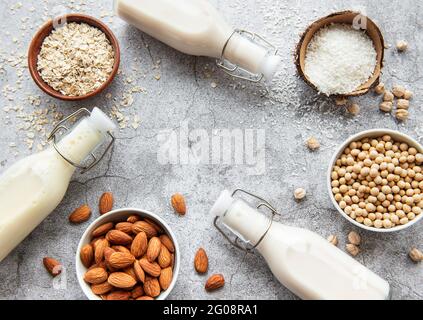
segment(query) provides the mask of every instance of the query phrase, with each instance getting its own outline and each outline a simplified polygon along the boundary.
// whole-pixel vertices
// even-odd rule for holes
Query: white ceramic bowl
[[[363,131],[350,137],[340,146],[334,154],[330,162],[327,174],[327,186],[329,194],[333,204],[341,215],[349,221],[355,225],[363,229],[376,232],[392,232],[402,230],[407,228],[413,225],[419,221],[423,218],[423,213],[418,216],[413,220],[404,225],[400,225],[389,229],[381,228],[369,227],[363,224],[359,223],[350,217],[341,209],[336,201],[332,192],[331,180],[331,173],[336,161],[350,143],[364,138],[370,138],[379,137],[385,135],[390,135],[395,141],[404,142],[408,144],[408,145],[417,149],[419,153],[423,153],[423,149],[422,145],[415,140],[409,136],[398,131],[387,129],[375,129]]]
[[[142,217],[148,218],[155,222],[162,227],[166,234],[170,237],[174,244],[175,250],[175,257],[172,282],[167,290],[162,292],[156,299],[163,300],[167,298],[167,297],[174,287],[179,273],[180,265],[180,255],[178,243],[174,234],[166,223],[158,216],[148,211],[132,208],[126,208],[114,210],[101,216],[91,223],[82,236],[76,253],[76,270],[78,282],[87,298],[91,300],[102,300],[99,296],[92,293],[90,286],[85,282],[83,278],[87,269],[81,262],[79,254],[82,247],[91,242],[91,235],[93,230],[104,223],[111,222],[118,222],[125,221],[131,215],[136,214]]]

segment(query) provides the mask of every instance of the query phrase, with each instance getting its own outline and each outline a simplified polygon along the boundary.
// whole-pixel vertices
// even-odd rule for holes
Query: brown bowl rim
[[[373,20],[359,12],[350,10],[345,10],[332,13],[328,15],[318,19],[311,23],[302,34],[300,39],[296,46],[295,53],[295,63],[297,71],[303,80],[305,82],[312,88],[320,94],[319,90],[305,75],[303,70],[302,70],[300,58],[301,55],[300,52],[305,38],[311,29],[314,25],[322,22],[328,19],[339,15],[352,14],[361,15],[367,19],[367,21],[373,24],[380,40],[381,44],[380,61],[376,61],[379,66],[379,73],[372,83],[368,87],[345,94],[332,94],[328,96],[333,97],[349,97],[360,96],[365,94],[378,85],[380,81],[380,77],[384,64],[385,47],[384,38],[377,24]],[[322,27],[327,25],[325,23]]]
[[[47,22],[43,24],[34,36],[30,44],[28,51],[28,67],[32,78],[39,88],[49,95],[58,99],[68,101],[77,101],[90,98],[102,92],[112,82],[118,71],[120,63],[120,48],[118,40],[109,27],[103,22],[96,18],[85,14],[72,13],[55,18],[58,19],[65,19],[69,22],[75,22],[79,23],[83,22],[95,27],[104,32],[111,44],[114,51],[114,57],[115,59],[113,68],[107,80],[97,89],[87,94],[79,96],[67,96],[62,94],[48,85],[42,78],[37,69],[38,55],[42,44],[45,38],[50,34],[53,29],[53,19],[48,20]]]

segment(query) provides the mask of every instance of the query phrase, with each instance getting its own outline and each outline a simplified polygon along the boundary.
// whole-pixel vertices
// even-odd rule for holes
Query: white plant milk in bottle
[[[114,123],[99,109],[95,108],[89,117],[85,117],[57,143],[57,148],[63,156],[52,146],[44,151],[27,157],[17,162],[0,175],[0,262],[4,259],[20,242],[58,206],[65,194],[72,175],[76,168],[72,165],[65,158],[77,164],[81,163],[98,145],[102,143],[109,131],[115,128]]]
[[[132,25],[172,47],[182,52],[192,55],[213,57],[217,59],[224,59],[231,63],[231,67],[223,69],[231,73],[238,68],[246,71],[250,74],[261,75],[270,81],[273,77],[280,62],[280,57],[276,55],[276,49],[258,35],[232,28],[222,17],[218,11],[206,0],[114,0],[114,8],[117,15]]]
[[[276,278],[286,287],[299,297],[303,299],[362,299],[366,300],[389,299],[390,287],[388,283],[347,254],[339,249],[317,234],[308,230],[294,227],[286,226],[271,220],[239,198],[234,198],[232,194],[225,190],[221,194],[211,210],[212,215],[216,215],[215,226],[221,231],[217,224],[217,220],[221,220],[226,226],[240,238],[250,243],[263,256]],[[238,241],[233,243],[239,247]],[[275,213],[274,209],[266,205]]]

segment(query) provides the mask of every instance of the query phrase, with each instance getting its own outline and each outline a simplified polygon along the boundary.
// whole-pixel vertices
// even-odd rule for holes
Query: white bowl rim
[[[164,228],[166,234],[168,234],[173,242],[175,249],[175,253],[173,272],[173,279],[167,290],[161,293],[155,300],[165,300],[173,289],[176,283],[180,270],[180,255],[179,246],[175,235],[167,223],[157,215],[147,210],[129,207],[127,208],[116,209],[102,215],[94,220],[86,229],[80,239],[76,253],[75,260],[76,275],[81,289],[89,300],[101,300],[100,297],[92,292],[89,286],[83,279],[84,273],[87,269],[80,260],[80,253],[82,246],[90,242],[85,240],[90,237],[95,225],[96,226],[101,224],[99,223],[116,214],[123,213],[128,213],[128,216],[132,214],[138,214],[143,217],[151,218],[158,221]]]
[[[423,147],[419,142],[410,136],[404,133],[402,133],[396,130],[381,128],[364,130],[347,138],[335,151],[331,159],[327,174],[327,186],[329,195],[334,206],[341,215],[350,222],[361,228],[369,231],[385,233],[393,232],[403,230],[413,225],[423,218],[423,213],[418,216],[413,220],[404,225],[397,226],[389,229],[370,227],[360,223],[348,216],[339,206],[333,195],[331,183],[331,175],[333,167],[337,159],[351,142],[368,137],[375,137],[381,135],[391,135],[395,139],[398,137],[408,144],[414,146],[421,154],[423,151]]]

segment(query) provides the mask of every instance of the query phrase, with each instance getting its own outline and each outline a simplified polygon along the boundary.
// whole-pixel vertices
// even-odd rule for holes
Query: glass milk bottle
[[[299,297],[303,299],[343,299],[347,300],[360,299],[369,300],[388,299],[390,294],[390,287],[388,283],[347,254],[339,249],[317,234],[305,229],[287,226],[272,220],[277,213],[265,200],[245,191],[238,189],[233,193],[224,190],[212,208],[211,213],[216,216],[215,225],[222,234],[236,246],[244,250],[252,250],[243,248],[240,243],[239,239],[247,242],[263,256],[276,278],[286,287]],[[233,196],[236,192],[241,192],[257,198],[262,201],[261,207],[266,207],[271,210],[273,215],[271,220],[242,200]],[[236,241],[232,242],[219,226],[218,219],[238,237]]]
[[[218,11],[206,0],[114,0],[114,9],[116,14],[124,20],[146,33],[168,45],[186,54],[201,56],[207,56],[219,59],[218,66],[233,76],[257,82],[264,77],[270,81],[273,77],[280,62],[280,57],[276,55],[277,49],[259,35],[244,30],[234,29],[226,22]]]
[[[72,175],[77,167],[88,170],[103,158],[96,159],[92,153],[105,139],[108,134],[112,139],[107,151],[114,139],[110,131],[116,128],[114,124],[99,108],[94,108],[92,113],[85,109],[81,109],[61,122],[52,133],[53,144],[46,150],[22,159],[14,164],[0,175],[0,262],[21,242],[56,208],[63,198],[68,187]],[[55,133],[59,130],[64,130],[64,121],[84,112],[91,114],[83,118],[56,143]],[[89,167],[82,167],[81,163],[90,155],[95,158]]]

